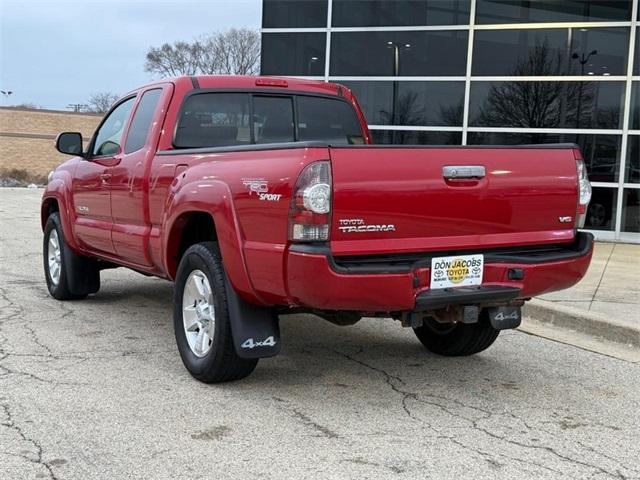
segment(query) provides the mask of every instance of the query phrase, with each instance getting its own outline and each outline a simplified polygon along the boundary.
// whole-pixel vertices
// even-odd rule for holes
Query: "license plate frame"
[[[440,289],[482,285],[483,280],[484,266],[484,254],[473,254],[471,255],[462,255],[435,257],[431,258],[430,285],[430,289]]]

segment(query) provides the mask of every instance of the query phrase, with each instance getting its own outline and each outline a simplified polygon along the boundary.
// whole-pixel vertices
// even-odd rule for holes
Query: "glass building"
[[[265,75],[286,75],[343,83],[355,92],[366,114],[375,143],[473,145],[551,143],[562,142],[577,143],[582,148],[594,189],[586,226],[601,240],[640,241],[640,0],[263,0],[261,71]]]

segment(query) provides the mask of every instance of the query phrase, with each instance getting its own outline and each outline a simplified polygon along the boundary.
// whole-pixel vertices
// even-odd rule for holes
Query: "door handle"
[[[100,180],[101,178],[102,183],[108,183],[112,176],[112,175],[108,173],[104,173],[100,175]]]
[[[474,178],[479,179],[485,177],[485,167],[483,166],[459,165],[461,166],[444,166],[442,172],[443,170],[443,177],[446,179],[472,179]]]

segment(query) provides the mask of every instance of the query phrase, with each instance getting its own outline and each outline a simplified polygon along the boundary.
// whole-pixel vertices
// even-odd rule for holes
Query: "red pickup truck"
[[[394,318],[414,331],[427,350],[446,356],[471,355],[490,347],[501,330],[519,326],[521,305],[532,296],[573,286],[586,273],[592,254],[593,236],[580,231],[592,190],[579,149],[573,145],[486,147],[374,146],[361,110],[349,89],[336,84],[284,78],[203,76],[161,80],[128,93],[112,107],[85,149],[79,132],[60,133],[55,144],[60,152],[75,155],[50,174],[41,207],[46,281],[50,294],[58,300],[81,299],[100,290],[100,270],[121,266],[174,281],[173,312],[177,347],[188,372],[203,382],[222,382],[249,376],[260,359],[280,352],[279,314],[308,312],[343,326],[365,317]]]

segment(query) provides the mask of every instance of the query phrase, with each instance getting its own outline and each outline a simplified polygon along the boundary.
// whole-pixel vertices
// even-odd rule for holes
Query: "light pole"
[[[401,50],[409,50],[412,44],[406,43],[401,43],[390,41],[387,42],[388,48],[393,49],[393,77],[398,77],[400,69],[400,54]],[[391,121],[391,125],[396,125],[396,107],[398,92],[398,84],[397,79],[394,78],[393,83],[392,102]],[[392,143],[395,143],[395,129],[392,132]]]
[[[581,72],[581,76],[584,76],[585,65],[588,63],[590,58],[598,53],[594,48],[587,56],[583,53],[580,55],[574,52],[571,57],[573,60],[577,60],[580,64]],[[581,81],[579,88],[579,95],[577,109],[576,124],[576,128],[580,128],[581,106],[582,102],[583,90],[583,81]]]
[[[1,92],[4,97],[6,101],[13,93],[13,91],[7,90],[0,90],[0,94]]]
[[[314,56],[309,59],[308,64],[307,72],[310,77],[311,75],[311,71],[313,63],[317,62],[319,59],[318,57]]]

